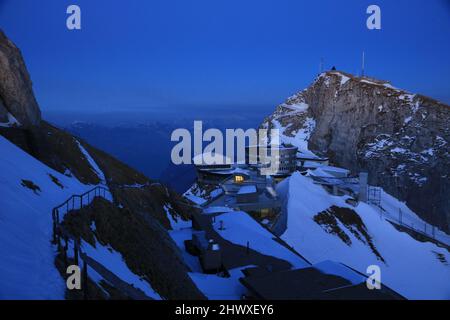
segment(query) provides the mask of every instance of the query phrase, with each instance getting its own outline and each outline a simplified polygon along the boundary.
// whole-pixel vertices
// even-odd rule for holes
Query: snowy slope
[[[0,254],[1,258],[0,263],[0,299],[64,299],[65,284],[54,265],[55,249],[50,243],[52,236],[52,227],[51,210],[74,194],[82,194],[95,186],[83,184],[74,177],[61,174],[45,165],[8,141],[0,135]],[[22,180],[26,180],[40,188],[34,191],[22,185]],[[89,162],[93,161],[84,149],[80,149],[86,156]],[[93,168],[99,173],[99,177],[104,176],[95,165]],[[56,178],[58,183],[53,182]]]
[[[246,213],[229,209],[222,207],[211,207],[204,210],[211,213],[215,211],[225,212],[217,216],[217,219],[213,226],[216,232],[225,239],[237,245],[246,246],[248,241],[251,249],[259,252],[262,254],[275,257],[289,262],[293,268],[301,268],[310,267],[309,263],[285,247],[274,240],[274,236]],[[165,207],[167,216],[170,220],[172,229],[169,234],[177,245],[180,250],[184,260],[191,270],[189,275],[200,290],[210,299],[240,299],[243,294],[247,291],[244,286],[240,283],[239,278],[243,276],[242,270],[252,266],[244,266],[229,270],[230,274],[230,278],[224,278],[217,275],[203,274],[198,258],[193,256],[186,252],[184,241],[192,239],[192,221],[175,220],[169,210],[170,206]],[[221,221],[223,224],[223,230],[220,229]]]
[[[315,121],[308,113],[309,105],[303,102],[291,105],[283,104],[282,107],[285,112],[279,115],[276,112],[271,120],[271,125],[273,129],[279,129],[280,143],[290,144],[297,147],[302,154],[313,155],[315,154],[308,149],[308,141],[316,125]],[[291,124],[282,123],[286,117],[292,117],[298,119],[302,119],[302,125],[294,129]]]
[[[381,201],[380,205],[382,213],[382,215],[393,222],[400,223],[427,235],[434,238],[439,241],[450,246],[450,235],[435,227],[434,229],[414,212],[403,202],[400,201],[383,190],[381,192],[380,201]],[[376,208],[379,210],[380,208]]]
[[[131,271],[127,265],[121,254],[109,246],[104,246],[97,241],[94,247],[83,240],[82,246],[82,250],[90,257],[97,261],[101,262],[103,266],[113,273],[122,280],[130,284],[144,292],[149,297],[156,300],[161,300],[160,296],[146,280],[142,279]],[[93,280],[98,283],[104,278],[89,266],[88,273]],[[80,268],[82,263],[80,262]]]
[[[429,242],[421,243],[405,233],[397,231],[376,209],[362,202],[355,208],[345,203],[345,197],[335,196],[330,195],[320,186],[314,184],[310,178],[295,173],[288,179],[283,181],[281,187],[288,183],[288,228],[281,238],[291,245],[307,259],[314,263],[326,260],[339,261],[365,274],[368,265],[377,265],[381,268],[382,276],[381,281],[406,297],[412,299],[450,299],[450,255],[448,251]],[[352,244],[346,244],[337,234],[330,233],[328,229],[314,220],[314,216],[332,206],[347,208],[354,210],[361,219],[376,249],[384,260],[384,262],[375,254],[364,237],[357,238],[349,228],[337,219],[340,230],[344,232]]]
[[[231,242],[245,247],[249,243],[250,248],[263,254],[275,257],[287,261],[295,268],[304,268],[309,266],[309,263],[288,249],[273,240],[274,235],[264,228],[245,212],[233,211],[220,215],[217,219],[217,221],[214,225],[214,229],[225,239]],[[220,231],[220,221],[223,221],[224,229]]]
[[[207,298],[211,300],[237,300],[241,299],[242,295],[247,294],[246,288],[241,284],[239,280],[243,275],[242,270],[253,266],[249,265],[229,270],[230,276],[229,278],[225,278],[215,275],[199,273],[189,273],[189,275],[194,282]]]
[[[169,219],[173,230],[169,230],[169,236],[173,239],[180,251],[184,261],[190,269],[189,276],[204,295],[209,299],[213,300],[217,299],[234,300],[240,299],[247,291],[244,286],[240,283],[239,278],[243,276],[241,270],[252,266],[245,266],[229,270],[231,276],[227,278],[212,274],[204,274],[203,272],[198,258],[188,253],[185,248],[184,241],[192,239],[192,221],[184,221],[180,219],[175,220],[169,210],[168,204],[165,208],[167,216]]]

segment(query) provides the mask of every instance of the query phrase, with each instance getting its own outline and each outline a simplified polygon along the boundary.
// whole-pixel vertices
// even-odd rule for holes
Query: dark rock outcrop
[[[280,127],[284,129],[283,134],[290,139],[303,130],[309,149],[329,156],[335,164],[351,169],[355,173],[368,170],[370,184],[381,186],[392,195],[406,202],[409,207],[429,222],[449,230],[450,222],[450,106],[421,95],[409,93],[403,90],[395,88],[387,82],[369,78],[362,78],[336,71],[331,71],[319,75],[312,85],[291,97],[284,103],[277,107],[276,111],[264,121],[263,127]]]
[[[39,125],[41,120],[41,113],[33,93],[31,81],[20,51],[6,36],[0,29],[0,123],[8,122],[8,113],[15,117],[22,126],[26,127]]]

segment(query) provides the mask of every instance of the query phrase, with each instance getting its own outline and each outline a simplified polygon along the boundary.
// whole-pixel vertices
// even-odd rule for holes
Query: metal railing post
[[[76,265],[80,264],[79,263],[79,257],[78,240],[76,239],[74,239],[74,260]]]
[[[56,231],[57,233],[56,226],[57,226],[56,223],[56,218],[55,209],[53,209],[52,212],[53,228],[53,243],[56,244]]]
[[[61,245],[61,238],[60,231],[58,228],[57,237],[57,249],[60,254],[62,248]]]
[[[69,266],[68,265],[68,258],[67,254],[68,246],[68,240],[67,236],[64,236],[64,239],[65,243],[63,249],[64,251],[64,255],[63,253],[65,267]]]
[[[83,259],[83,284],[82,282],[83,287],[84,299],[87,300],[88,298],[88,275],[87,264],[86,259]]]

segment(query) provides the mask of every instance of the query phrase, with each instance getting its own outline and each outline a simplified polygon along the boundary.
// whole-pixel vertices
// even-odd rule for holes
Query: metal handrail
[[[80,199],[80,210],[84,204],[83,200],[87,195],[88,199],[86,206],[90,204],[90,195],[94,193],[93,199],[98,196],[106,199],[106,194],[111,192],[110,190],[102,186],[97,186],[92,189],[80,195],[73,195],[64,202],[52,209],[53,227],[53,243],[57,245],[58,249],[58,252],[62,253],[65,265],[68,266],[68,258],[67,253],[69,245],[69,240],[73,241],[74,262],[77,266],[80,258],[83,262],[83,286],[84,298],[87,299],[87,280],[88,266],[94,270],[106,280],[118,288],[128,296],[133,299],[140,300],[145,300],[150,299],[140,290],[125,282],[119,278],[100,263],[81,250],[80,241],[79,239],[75,237],[62,226],[60,222],[59,211],[62,208],[66,207],[66,213],[75,208],[75,199]],[[64,240],[64,244],[63,246],[60,239]]]
[[[97,186],[82,194],[78,195],[73,195],[64,202],[61,204],[53,208],[53,210],[57,210],[65,206],[67,207],[68,204],[72,201],[73,204],[75,198],[80,198],[81,200],[86,196],[88,196],[88,203],[90,202],[89,195],[93,192],[95,193],[94,196],[101,196],[106,199],[106,192],[110,192],[108,191],[110,190],[105,187],[101,186]],[[97,190],[102,191],[103,191],[103,196],[101,192],[100,191],[97,195]],[[83,204],[81,201],[81,205]]]
[[[59,213],[60,209],[66,207],[66,213],[72,210],[74,210],[75,206],[75,199],[79,199],[79,203],[80,205],[79,209],[83,208],[84,203],[83,199],[87,196],[87,204],[91,203],[90,202],[90,196],[94,191],[94,196],[92,199],[98,196],[102,197],[106,199],[106,193],[111,191],[103,186],[97,186],[92,189],[82,194],[78,195],[73,195],[64,202],[57,206],[52,209],[53,227],[54,234],[56,226],[60,222],[60,218]]]

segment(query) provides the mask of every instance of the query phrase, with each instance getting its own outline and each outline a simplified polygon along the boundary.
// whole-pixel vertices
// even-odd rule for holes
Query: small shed
[[[192,244],[195,249],[195,251],[199,253],[199,258],[202,268],[205,273],[212,273],[216,272],[222,268],[222,254],[221,249],[219,244],[214,242],[212,239],[208,239],[205,231],[194,231],[192,234]]]

